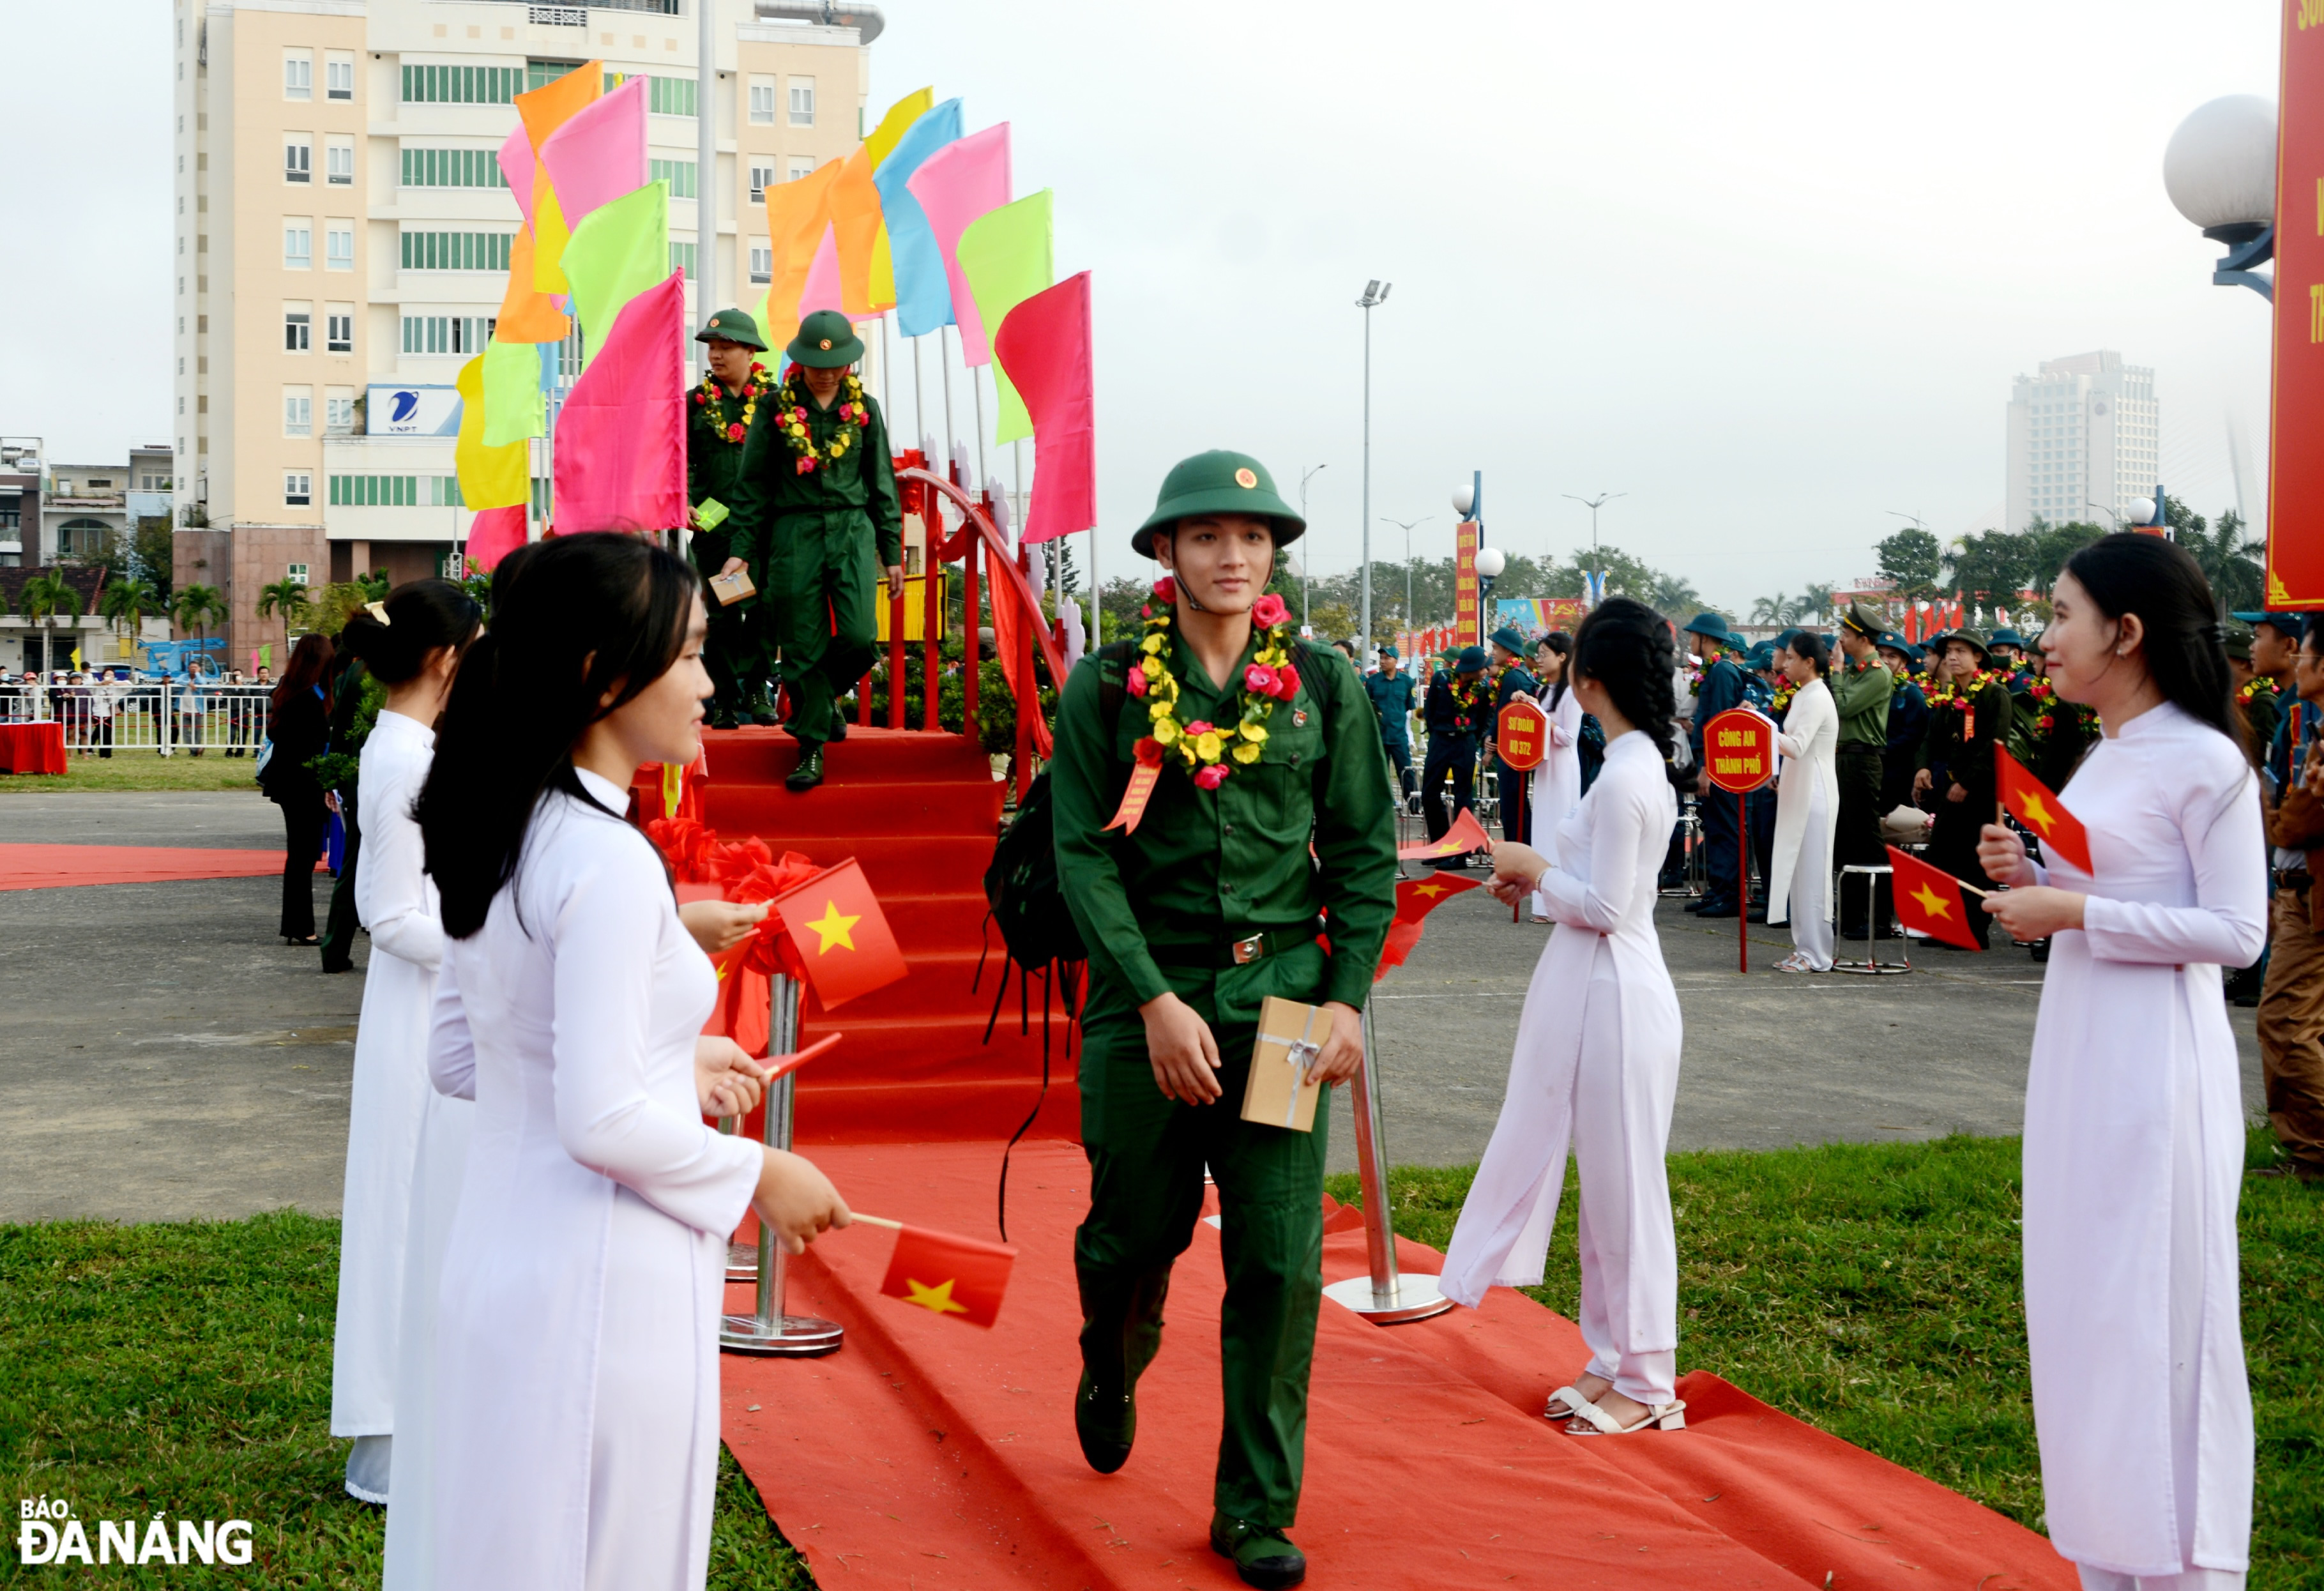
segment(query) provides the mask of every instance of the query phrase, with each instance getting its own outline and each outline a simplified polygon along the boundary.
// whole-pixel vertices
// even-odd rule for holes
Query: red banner
[[[1759,789],[1774,775],[1775,728],[1771,720],[1757,713],[1738,707],[1716,715],[1704,728],[1704,764],[1710,782],[1728,793],[1743,794]]]
[[[2274,317],[2266,606],[2296,609],[2324,607],[2324,451],[2313,444],[2319,424],[2324,424],[2324,18],[2311,19],[2315,0],[2284,0],[2275,216]]]
[[[1484,637],[1480,583],[1475,566],[1476,554],[1480,543],[1480,527],[1476,522],[1464,520],[1456,527],[1455,618],[1453,644],[1457,646],[1482,645]]]

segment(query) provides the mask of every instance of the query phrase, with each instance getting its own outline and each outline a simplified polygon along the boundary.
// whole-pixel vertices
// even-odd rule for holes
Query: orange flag
[[[533,344],[561,341],[569,331],[567,318],[557,309],[552,298],[534,288],[536,240],[530,226],[518,230],[511,249],[509,280],[493,335],[497,342]]]
[[[858,863],[852,858],[811,878],[775,899],[774,909],[798,950],[807,981],[826,1012],[903,977],[907,968],[896,941]]]
[[[1471,809],[1463,809],[1456,816],[1446,834],[1441,839],[1400,848],[1398,860],[1439,859],[1490,848],[1492,842]]]
[[[2005,747],[1995,745],[1997,794],[2008,811],[2040,837],[2045,856],[2063,859],[2086,874],[2093,874],[2087,829],[2054,792],[2020,763]]]
[[[995,1323],[1017,1252],[1015,1245],[991,1243],[906,1225],[901,1228],[891,1261],[881,1288],[881,1293],[923,1308],[940,1317],[954,1317],[988,1329]]]
[[[825,226],[832,222],[832,191],[844,162],[835,158],[807,176],[765,190],[765,211],[773,266],[767,299],[767,316],[760,329],[770,347],[779,350],[795,335],[799,320],[798,303]]]
[[[865,318],[890,306],[874,303],[870,291],[874,246],[882,228],[883,216],[880,194],[872,180],[873,160],[868,144],[863,144],[846,159],[830,188],[830,217],[835,227],[843,310],[853,318]]]
[[[1892,846],[1886,848],[1893,871],[1893,898],[1897,915],[1905,927],[1965,949],[1981,949],[1968,924],[1967,912],[1972,909],[1964,893],[1975,888]]]
[[[1435,906],[1457,893],[1481,887],[1482,880],[1439,871],[1416,879],[1398,880],[1396,891],[1396,913],[1388,930],[1374,979],[1376,983],[1393,968],[1403,964],[1422,938],[1423,920]]]

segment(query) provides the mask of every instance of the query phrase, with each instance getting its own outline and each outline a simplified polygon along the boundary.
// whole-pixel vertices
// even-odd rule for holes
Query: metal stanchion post
[[[757,1355],[810,1356],[835,1352],[843,1344],[844,1329],[829,1320],[785,1313],[787,1256],[775,1242],[771,1229],[761,1223],[752,1272],[758,1281],[754,1313],[748,1316],[724,1315],[719,1339],[723,1348]],[[770,1054],[786,1054],[797,1050],[798,985],[789,976],[779,974],[771,979]],[[782,1076],[769,1090],[764,1102],[764,1142],[788,1151],[792,1141],[795,1075]],[[734,1252],[730,1245],[729,1279],[735,1279]]]
[[[1387,1161],[1376,1068],[1371,1012],[1368,1002],[1362,1016],[1363,1060],[1354,1080],[1352,1102],[1370,1273],[1329,1285],[1323,1290],[1328,1298],[1379,1325],[1422,1319],[1452,1309],[1453,1301],[1443,1296],[1434,1275],[1400,1274],[1395,1256],[1391,1212],[1387,1189]]]

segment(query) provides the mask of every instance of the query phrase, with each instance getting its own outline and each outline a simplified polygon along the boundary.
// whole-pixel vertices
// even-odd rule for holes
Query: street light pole
[[[1369,281],[1362,297],[1356,303],[1364,312],[1362,489],[1361,494],[1361,586],[1360,609],[1360,645],[1367,650],[1372,645],[1371,576],[1370,493],[1370,312],[1386,301],[1392,284],[1376,280]]]
[[[1302,624],[1303,632],[1312,634],[1312,625],[1310,622],[1310,564],[1308,557],[1301,558],[1302,605]],[[1301,514],[1304,522],[1307,516],[1308,486],[1313,475],[1328,467],[1327,463],[1304,468],[1301,484]]]
[[[1381,523],[1397,525],[1405,531],[1406,538],[1406,589],[1403,611],[1403,623],[1407,629],[1413,627],[1413,579],[1411,541],[1411,532],[1419,524],[1426,523],[1434,516],[1426,516],[1413,522],[1399,522],[1387,516],[1381,516]]]
[[[1571,500],[1582,504],[1591,511],[1591,562],[1596,563],[1599,539],[1598,523],[1598,512],[1606,503],[1628,494],[1601,492],[1595,499],[1586,499],[1572,494],[1561,494]],[[1603,573],[1593,569],[1588,573]]]

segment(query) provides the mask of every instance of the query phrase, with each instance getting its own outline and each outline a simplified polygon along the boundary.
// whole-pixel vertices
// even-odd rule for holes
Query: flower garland
[[[1965,685],[1949,679],[1924,692],[1927,701],[1932,709],[1949,703],[1962,713],[1973,712],[1973,698],[1988,686],[1998,684],[2005,686],[2008,676],[2001,671],[1988,669],[1978,671]]]
[[[1295,698],[1301,680],[1289,655],[1287,605],[1273,592],[1261,596],[1251,609],[1251,619],[1263,636],[1244,672],[1235,726],[1222,727],[1203,720],[1182,722],[1176,711],[1181,687],[1165,658],[1175,621],[1176,578],[1166,575],[1153,587],[1156,602],[1140,607],[1146,633],[1139,646],[1143,658],[1125,674],[1124,688],[1130,696],[1146,698],[1153,732],[1137,742],[1134,754],[1141,765],[1159,767],[1167,755],[1176,754],[1199,790],[1216,791],[1238,764],[1259,763],[1268,734],[1266,726],[1277,703]]]
[[[1773,715],[1780,717],[1787,709],[1801,686],[1787,676],[1779,676],[1780,682],[1773,688],[1770,707]]]
[[[835,431],[827,446],[818,449],[809,430],[807,402],[796,372],[780,388],[779,422],[785,440],[797,457],[796,473],[803,475],[837,463],[851,447],[852,434],[843,428]],[[851,374],[844,378],[844,401],[838,405],[837,413],[842,421],[851,421],[860,429],[868,428],[870,412],[860,379]]]
[[[706,374],[693,395],[695,405],[707,410],[712,431],[730,444],[739,446],[745,440],[760,398],[774,389],[761,364],[753,360],[741,393],[744,402],[739,421],[727,421],[724,406],[727,395],[714,374]]]
[[[2033,725],[2034,736],[2045,742],[2060,727],[2061,717],[2058,710],[2061,704],[2053,686],[2044,678],[2037,678],[2026,694],[2037,705]],[[2070,711],[2070,720],[2080,738],[2086,740],[2098,734],[2101,726],[2101,717],[2093,709],[2081,704],[2063,703]]]
[[[1456,708],[1456,733],[1473,733],[1489,713],[1489,702],[1493,691],[1491,684],[1483,672],[1464,676],[1456,671],[1447,680],[1447,689]],[[1462,684],[1464,678],[1468,682],[1465,690]]]
[[[2239,706],[2247,706],[2262,690],[2265,690],[2272,698],[2281,694],[2274,680],[2267,675],[2257,675],[2237,689],[2236,699]]]

